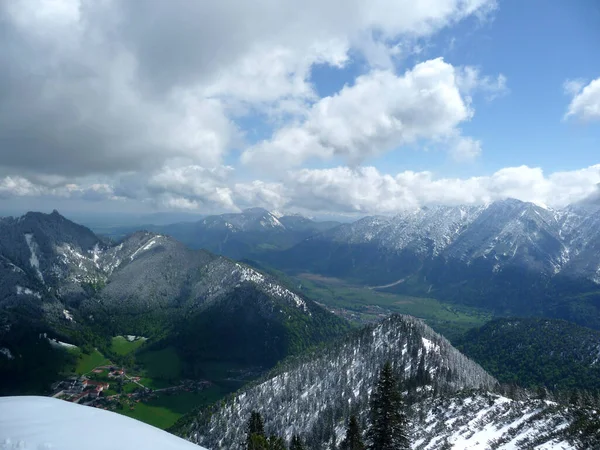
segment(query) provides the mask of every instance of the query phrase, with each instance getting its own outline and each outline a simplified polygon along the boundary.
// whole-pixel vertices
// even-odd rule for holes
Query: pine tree
[[[292,437],[290,445],[290,450],[305,450],[305,447],[301,439],[298,435],[294,434]]]
[[[365,446],[362,440],[359,424],[357,419],[355,415],[352,415],[350,418],[347,429],[345,438],[342,442],[340,446],[340,450],[365,450]]]
[[[281,437],[273,435],[271,435],[268,440],[268,450],[287,450],[286,448],[285,441]]]
[[[270,450],[270,446],[268,441],[265,436],[254,433],[249,436],[247,440],[247,450]]]
[[[395,378],[391,364],[389,360],[382,368],[377,382],[372,393],[370,403],[370,409],[371,422],[367,434],[369,446],[368,450],[390,450],[409,449],[410,445],[407,431],[408,421],[405,413],[403,400],[396,377]]]
[[[264,422],[261,415],[256,411],[252,411],[247,425],[247,433],[246,446],[247,450],[262,450],[268,448],[268,443],[265,435],[264,428]]]

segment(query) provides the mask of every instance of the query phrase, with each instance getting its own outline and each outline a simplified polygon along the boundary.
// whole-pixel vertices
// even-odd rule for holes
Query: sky
[[[430,205],[482,204],[509,197],[560,208],[597,193],[600,181],[600,3],[594,0],[307,0],[301,4],[286,0],[232,1],[147,0],[143,2],[119,0],[0,0],[0,163],[0,213],[19,214],[28,210],[115,213],[175,211],[207,214],[236,211],[255,206],[286,212],[353,215],[388,214]]]

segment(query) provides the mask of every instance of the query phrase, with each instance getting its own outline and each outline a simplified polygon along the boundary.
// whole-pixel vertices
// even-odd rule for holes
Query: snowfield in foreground
[[[32,396],[0,397],[0,448],[32,449],[89,450],[131,450],[135,449],[146,450],[203,450],[202,448],[159,429],[130,418],[104,410],[75,404],[52,398]]]

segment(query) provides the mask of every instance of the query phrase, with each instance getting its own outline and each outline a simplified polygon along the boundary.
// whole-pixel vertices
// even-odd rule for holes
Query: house
[[[88,380],[86,385],[89,386],[93,386],[96,391],[100,392],[105,389],[107,389],[110,387],[109,383],[101,382],[99,382]]]

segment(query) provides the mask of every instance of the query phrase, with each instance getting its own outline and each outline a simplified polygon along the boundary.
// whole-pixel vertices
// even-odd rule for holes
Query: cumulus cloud
[[[482,146],[481,141],[468,137],[459,137],[451,148],[450,152],[452,156],[455,160],[460,162],[467,161],[471,161],[477,158],[481,154],[482,150]]]
[[[600,181],[600,164],[583,169],[545,174],[542,169],[524,166],[501,169],[489,176],[462,178],[451,178],[437,177],[430,171],[419,172],[407,171],[394,175],[382,173],[373,167],[340,167],[314,170],[306,169],[290,172],[288,180],[281,184],[261,185],[262,190],[271,190],[270,194],[262,193],[264,199],[272,197],[277,200],[269,207],[276,208],[296,208],[318,212],[336,212],[366,214],[391,214],[404,210],[430,205],[483,204],[507,198],[513,198],[558,207],[562,207],[585,198],[597,192],[597,185]]]
[[[33,181],[23,177],[17,176],[7,176],[0,179],[0,198],[48,196],[88,200],[86,201],[118,200],[119,198],[114,192],[112,186],[107,184],[95,183],[84,185],[69,183],[50,185]]]
[[[302,123],[284,127],[276,131],[271,139],[263,141],[245,151],[242,157],[242,162],[262,165],[266,163],[296,166],[311,158],[330,159],[336,156],[342,157],[354,165],[369,157],[421,140],[440,141],[454,140],[452,153],[459,159],[471,159],[481,153],[481,143],[471,138],[454,139],[460,132],[459,125],[471,119],[473,112],[469,97],[463,96],[461,86],[467,91],[473,91],[478,85],[487,86],[491,81],[479,78],[478,70],[459,71],[440,58],[417,64],[414,68],[399,76],[390,71],[374,71],[357,78],[354,85],[345,87],[335,95],[321,99],[311,107]]]
[[[586,84],[581,80],[567,80],[564,84],[565,92],[569,94],[573,97],[569,105],[566,113],[564,119],[575,118],[587,122],[600,120],[600,77]]]
[[[211,169],[194,166],[167,168],[154,174],[147,180],[138,179],[125,187],[102,184],[69,184],[59,187],[49,187],[33,183],[25,178],[0,177],[0,197],[25,196],[52,196],[90,200],[122,199],[132,198],[168,209],[221,212],[226,211],[237,211],[250,206],[260,206],[273,210],[295,210],[319,213],[342,213],[359,215],[380,214],[392,214],[429,205],[479,205],[507,198],[514,198],[558,208],[583,200],[597,198],[600,181],[600,164],[578,170],[562,171],[546,174],[541,168],[524,166],[503,168],[490,175],[465,178],[440,177],[429,171],[405,171],[395,174],[383,173],[373,167],[338,167],[326,169],[300,169],[283,173],[281,182],[258,181],[238,182],[233,181],[233,169],[227,166]]]
[[[430,0],[424,3],[407,0],[306,0],[300,9],[292,0],[221,1],[149,0],[141,3],[115,0],[16,0],[0,3],[0,66],[11,68],[0,72],[0,193],[1,197],[52,195],[90,200],[129,198],[152,202],[165,207],[195,209],[210,206],[235,210],[237,201],[282,205],[286,197],[270,181],[250,183],[245,190],[225,164],[235,164],[232,150],[244,149],[244,130],[235,125],[240,118],[267,115],[271,123],[284,124],[281,139],[300,143],[298,152],[321,146],[334,154],[358,160],[364,155],[376,153],[374,145],[389,146],[396,138],[407,142],[431,132],[443,135],[457,121],[466,120],[471,113],[469,102],[458,96],[447,78],[437,92],[424,78],[451,77],[451,66],[441,66],[444,74],[424,74],[427,64],[399,77],[380,67],[389,67],[404,42],[415,44],[469,16],[485,17],[496,8],[496,0]],[[385,103],[379,111],[372,100],[366,103],[374,117],[361,129],[362,135],[335,131],[336,120],[353,127],[351,118],[338,117],[353,100],[363,102],[371,89],[379,97],[387,87],[408,91],[410,83],[432,89],[428,105],[442,108],[438,122],[397,126],[396,120],[410,121],[402,110]],[[373,64],[373,71],[333,98],[320,101],[310,76],[317,64],[343,68],[356,55]],[[296,133],[288,120],[303,120],[308,113],[314,120]],[[320,131],[316,122],[321,118],[329,120]],[[427,95],[414,94],[413,101],[427,100]],[[296,159],[291,149],[281,158]]]
[[[230,166],[209,169],[199,166],[189,165],[178,167],[167,167],[152,176],[148,181],[146,189],[151,198],[168,207],[183,209],[196,209],[200,206],[218,207],[228,209],[236,209],[232,196],[232,191],[227,185],[227,180],[232,170]]]
[[[353,44],[362,33],[377,33],[383,43],[404,35],[427,36],[467,16],[495,8],[494,0],[434,0],[417,7],[411,1],[309,0],[299,9],[293,1],[259,0],[254,2],[224,1],[151,0],[143,2],[74,0],[16,0],[0,4],[0,25],[3,41],[0,64],[11,69],[0,72],[0,149],[1,165],[15,170],[72,176],[113,173],[132,170],[153,170],[170,163],[169,158],[189,158],[193,164],[211,167],[219,164],[224,154],[239,140],[239,133],[230,118],[230,108],[244,102],[251,109],[278,102],[288,106],[314,98],[314,90],[309,81],[311,67],[316,64],[343,65]]]
[[[491,77],[488,75],[482,75],[480,68],[468,66],[466,66],[457,71],[457,83],[463,93],[472,94],[480,92],[484,94],[487,100],[492,100],[496,98],[507,94],[509,91],[507,84],[507,78],[503,74],[499,74],[495,77]]]

